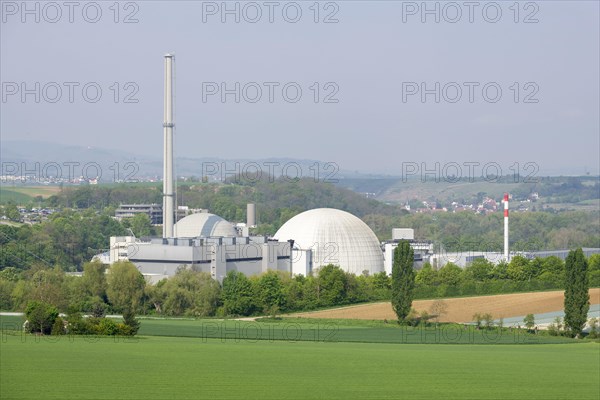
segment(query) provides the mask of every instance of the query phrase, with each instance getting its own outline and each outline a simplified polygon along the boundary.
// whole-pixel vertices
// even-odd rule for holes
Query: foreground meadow
[[[237,336],[233,328],[228,328],[228,332],[221,332],[221,338],[142,336],[130,339],[102,337],[38,337],[16,333],[4,333],[0,346],[0,399],[118,399],[171,399],[178,398],[243,399],[250,398],[269,399],[316,398],[339,399],[455,398],[468,399],[559,399],[563,398],[596,399],[600,396],[600,345],[596,343],[544,344],[404,344],[327,341],[254,340]]]

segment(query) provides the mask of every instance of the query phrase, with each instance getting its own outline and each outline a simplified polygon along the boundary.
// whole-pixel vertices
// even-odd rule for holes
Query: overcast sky
[[[431,14],[425,13],[420,2],[379,1],[291,2],[226,3],[239,15],[223,13],[223,2],[174,1],[98,2],[27,3],[29,14],[20,2],[2,1],[0,60],[2,88],[1,129],[2,141],[24,139],[128,150],[138,154],[162,154],[162,138],[164,53],[176,53],[176,152],[179,156],[237,158],[290,157],[335,162],[343,168],[368,172],[400,173],[402,163],[498,163],[507,175],[514,163],[536,162],[541,173],[598,173],[600,161],[599,72],[599,1],[512,2],[426,3]],[[231,90],[223,99],[220,92],[222,84]]]

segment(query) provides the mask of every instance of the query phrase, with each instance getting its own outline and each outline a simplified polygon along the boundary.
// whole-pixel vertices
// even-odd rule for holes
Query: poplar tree
[[[565,265],[566,275],[564,301],[564,307],[565,315],[564,320],[566,329],[570,331],[573,336],[580,335],[586,323],[589,306],[589,285],[587,271],[587,261],[581,248],[570,251],[567,257]]]
[[[415,285],[415,272],[413,268],[414,258],[414,252],[408,241],[402,240],[398,244],[394,252],[392,272],[392,307],[398,318],[399,323],[403,323],[410,312],[413,298],[413,293]]]

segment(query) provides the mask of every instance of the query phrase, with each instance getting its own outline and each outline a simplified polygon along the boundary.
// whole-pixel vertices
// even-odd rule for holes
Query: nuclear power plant
[[[414,251],[415,268],[420,268],[426,261],[438,268],[451,261],[461,267],[478,258],[484,258],[492,262],[510,261],[509,240],[509,193],[504,193],[504,252],[478,252],[444,253],[442,248],[435,252],[433,242],[415,241],[413,229],[393,229],[392,240],[380,243],[373,231],[359,218],[345,211],[328,208],[320,208],[306,211],[290,219],[271,237],[250,235],[250,229],[257,226],[257,208],[255,204],[247,204],[246,224],[235,224],[208,212],[193,213],[177,221],[175,210],[176,199],[173,138],[175,125],[173,108],[174,96],[175,55],[167,53],[164,57],[163,188],[162,223],[163,233],[161,238],[153,238],[143,241],[133,236],[111,237],[109,252],[97,257],[110,264],[119,260],[128,260],[136,265],[148,281],[153,282],[175,275],[181,267],[209,273],[213,279],[221,281],[229,271],[238,271],[248,275],[260,274],[270,270],[282,271],[294,275],[308,275],[320,267],[329,264],[339,265],[344,271],[355,274],[392,273],[394,251],[400,240],[409,240]],[[527,257],[555,255],[564,258],[568,251],[519,253]],[[142,211],[133,205],[121,206],[121,213],[125,216]],[[599,249],[584,249],[587,256]]]
[[[314,269],[327,264],[338,264],[346,271],[357,274],[365,272],[376,273],[384,271],[384,255],[377,237],[365,223],[355,216],[344,211],[324,208],[307,211],[296,216],[282,226],[273,238],[262,236],[251,236],[248,231],[256,225],[256,204],[247,204],[247,223],[235,225],[216,215],[205,212],[188,215],[175,223],[176,191],[174,185],[173,137],[175,125],[173,105],[175,56],[167,53],[164,57],[164,121],[163,125],[164,145],[162,238],[154,238],[142,241],[132,236],[124,237],[112,237],[108,262],[127,259],[136,265],[145,277],[151,281],[157,281],[174,275],[179,268],[187,268],[210,273],[215,280],[222,281],[228,271],[234,270],[249,275],[259,274],[269,270],[283,271],[292,274],[310,275]]]

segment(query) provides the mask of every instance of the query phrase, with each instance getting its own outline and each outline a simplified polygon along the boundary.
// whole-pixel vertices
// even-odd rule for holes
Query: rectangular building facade
[[[238,271],[248,275],[255,275],[263,273],[269,270],[283,271],[292,274],[291,243],[269,240],[264,237],[210,237],[208,238],[184,238],[154,239],[149,242],[139,242],[134,245],[128,244],[128,259],[137,266],[141,273],[154,281],[175,275],[179,268],[187,268],[199,271],[210,273],[213,278],[221,282],[229,270]]]

